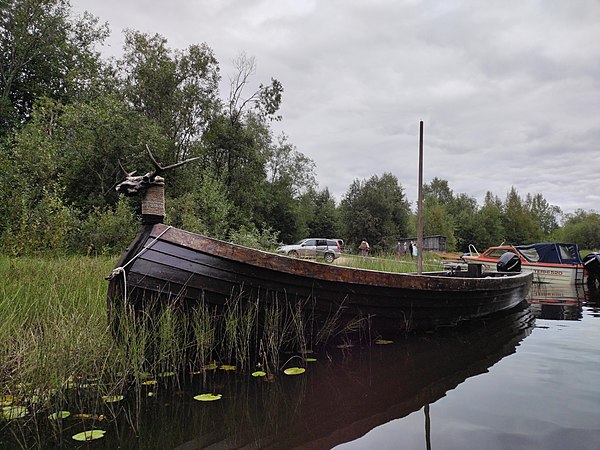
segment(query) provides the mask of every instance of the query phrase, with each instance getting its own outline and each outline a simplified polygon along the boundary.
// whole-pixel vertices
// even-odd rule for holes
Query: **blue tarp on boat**
[[[577,244],[553,243],[535,243],[537,244],[522,245],[514,246],[524,258],[531,262],[542,263],[571,264],[576,265],[582,264]]]

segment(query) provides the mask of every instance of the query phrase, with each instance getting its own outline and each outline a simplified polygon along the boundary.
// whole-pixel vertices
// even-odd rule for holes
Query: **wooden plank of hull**
[[[150,234],[145,237],[145,245],[153,244],[131,263],[126,277],[132,298],[163,297],[179,297],[179,302],[193,305],[201,298],[210,303],[224,304],[227,299],[242,294],[265,300],[272,299],[276,296],[281,300],[307,302],[316,313],[332,315],[341,308],[344,316],[373,317],[400,322],[403,328],[409,322],[411,328],[438,326],[493,313],[516,305],[526,297],[531,277],[515,276],[483,279],[439,276],[420,276],[353,269],[290,258],[226,243],[162,225],[155,225]]]

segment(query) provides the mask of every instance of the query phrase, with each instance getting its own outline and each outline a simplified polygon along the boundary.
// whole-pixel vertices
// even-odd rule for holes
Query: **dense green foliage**
[[[12,255],[84,253],[91,243],[97,253],[113,254],[124,247],[135,231],[139,206],[135,199],[119,201],[114,188],[124,175],[122,168],[142,174],[152,168],[145,151],[147,145],[165,166],[195,156],[200,160],[178,169],[167,178],[167,220],[174,225],[217,237],[267,247],[293,242],[308,235],[343,239],[351,249],[366,238],[376,252],[390,251],[398,238],[414,236],[414,215],[400,180],[391,174],[373,175],[366,180],[355,179],[338,204],[327,188],[318,190],[314,163],[290,142],[285,134],[274,136],[272,123],[283,119],[278,113],[285,89],[276,78],[264,83],[254,81],[256,61],[242,53],[235,62],[235,73],[227,75],[230,81],[229,92],[220,93],[221,69],[208,43],[194,44],[182,50],[170,49],[164,36],[126,31],[122,59],[105,61],[96,49],[108,35],[108,27],[91,16],[73,17],[68,0],[0,0],[0,192],[0,251]],[[523,197],[511,186],[504,200],[489,192],[482,206],[466,194],[455,194],[445,180],[434,179],[424,187],[424,234],[448,236],[448,250],[466,250],[470,243],[482,248],[505,241],[519,243],[556,239],[576,242],[587,249],[600,248],[600,217],[596,213],[580,211],[566,217],[560,228],[561,209],[548,203],[540,193]]]

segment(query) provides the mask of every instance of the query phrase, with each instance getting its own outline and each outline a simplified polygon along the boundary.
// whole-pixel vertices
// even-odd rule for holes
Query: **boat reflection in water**
[[[527,298],[530,305],[530,309],[535,317],[540,319],[555,320],[581,320],[583,310],[582,305],[590,296],[590,291],[579,285],[557,284],[540,284],[534,283]]]
[[[485,372],[504,357],[513,353],[521,341],[530,334],[535,320],[524,302],[520,307],[502,315],[429,334],[415,335],[399,339],[388,345],[376,345],[365,348],[335,348],[313,355],[319,361],[307,363],[307,371],[301,376],[280,376],[272,383],[238,374],[217,371],[197,381],[195,386],[180,393],[180,401],[160,402],[160,396],[154,397],[142,416],[137,441],[138,445],[150,444],[157,448],[174,448],[181,450],[208,448],[298,448],[326,449],[359,438],[374,428],[422,409],[427,413],[429,406],[468,378]],[[220,401],[206,403],[194,401],[192,396],[205,391],[224,395]],[[292,358],[288,366],[299,364],[298,359]]]

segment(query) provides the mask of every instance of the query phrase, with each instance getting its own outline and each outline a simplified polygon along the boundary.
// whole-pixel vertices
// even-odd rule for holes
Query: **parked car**
[[[341,247],[338,239],[314,238],[306,238],[292,245],[285,245],[278,248],[276,252],[293,257],[311,258],[318,259],[323,258],[327,263],[331,263],[341,255]]]

